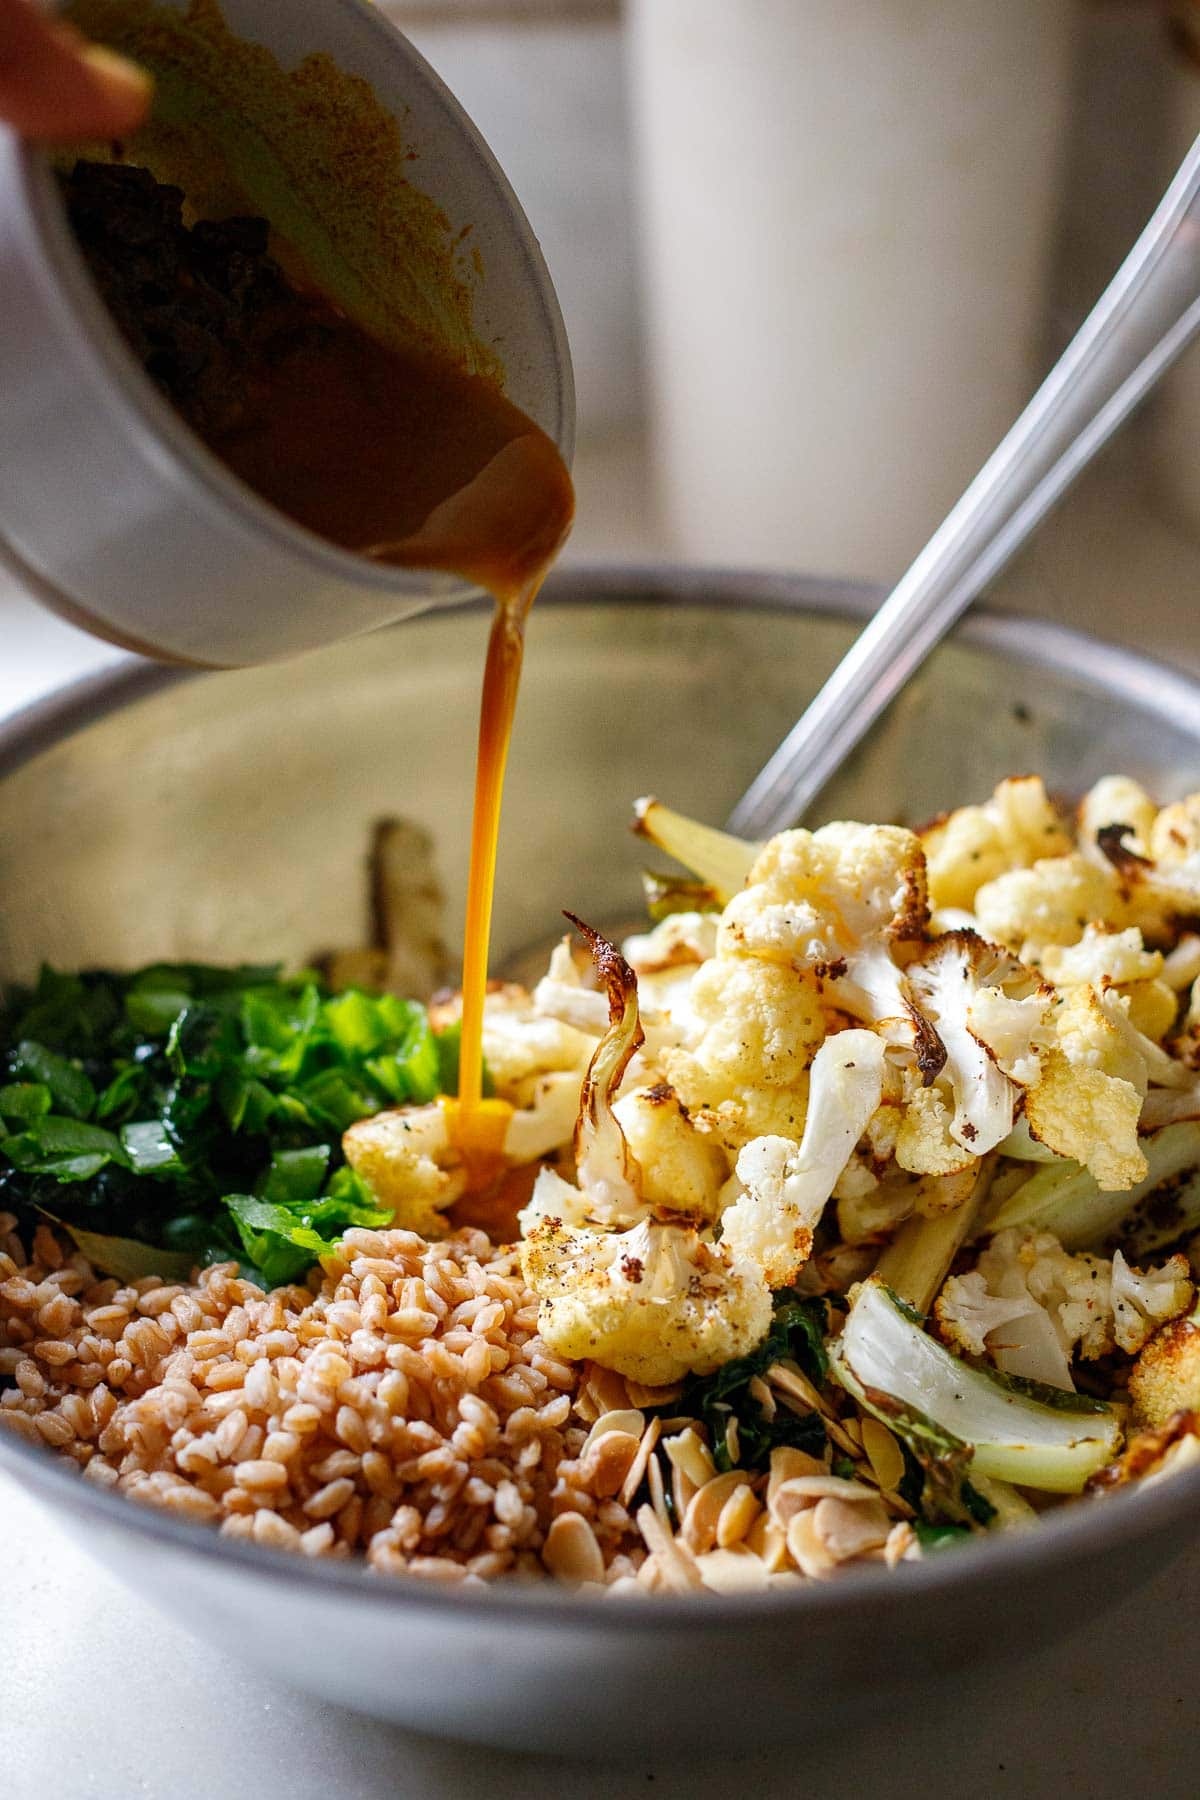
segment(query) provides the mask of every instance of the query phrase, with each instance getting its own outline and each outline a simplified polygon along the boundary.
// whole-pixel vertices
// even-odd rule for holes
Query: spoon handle
[[[765,837],[795,822],[952,625],[1002,569],[1084,468],[1200,331],[1200,142],[1197,138],[1150,221],[1098,303],[1032,400],[735,807],[726,829],[750,839]]]

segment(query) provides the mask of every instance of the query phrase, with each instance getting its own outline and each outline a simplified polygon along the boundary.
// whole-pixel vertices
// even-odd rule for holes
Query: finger
[[[24,136],[41,140],[118,136],[132,130],[146,116],[153,86],[148,75],[112,51],[89,44],[67,26],[42,16],[27,0],[0,0],[0,118]]]

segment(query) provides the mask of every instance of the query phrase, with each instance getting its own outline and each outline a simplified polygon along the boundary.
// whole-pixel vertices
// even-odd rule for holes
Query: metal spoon
[[[750,839],[764,838],[796,822],[868,730],[970,604],[999,573],[1100,449],[1106,444],[1200,330],[1200,143],[1197,139],[1148,224],[1097,305],[1037,393],[796,724],[748,788],[727,821],[729,831]]]

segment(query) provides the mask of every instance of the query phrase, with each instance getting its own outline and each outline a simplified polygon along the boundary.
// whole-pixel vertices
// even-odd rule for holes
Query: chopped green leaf
[[[96,1091],[90,1079],[77,1063],[32,1040],[22,1040],[11,1057],[12,1072],[30,1082],[46,1085],[59,1111],[82,1120],[90,1115],[96,1103]]]
[[[714,1462],[721,1473],[736,1466],[752,1469],[766,1468],[772,1450],[786,1444],[819,1456],[825,1448],[826,1434],[819,1414],[809,1413],[801,1415],[780,1404],[770,1419],[749,1386],[776,1362],[793,1362],[816,1384],[824,1379],[828,1366],[824,1343],[828,1312],[824,1299],[798,1296],[793,1290],[781,1290],[776,1297],[774,1319],[768,1335],[751,1354],[723,1365],[711,1376],[690,1379],[672,1411],[692,1412],[708,1426]],[[731,1417],[736,1421],[737,1462],[730,1453],[728,1426]]]
[[[435,1094],[457,1095],[459,1087],[461,1041],[461,1021],[455,1021],[444,1030],[434,1035],[433,1039],[437,1061]],[[482,1094],[485,1099],[495,1097],[495,1082],[485,1060],[483,1068]]]
[[[60,1181],[88,1180],[110,1161],[124,1162],[125,1158],[119,1138],[103,1128],[74,1119],[51,1114],[32,1122],[24,1133],[0,1140],[0,1152],[16,1167],[30,1173],[51,1175]]]
[[[50,1089],[42,1083],[24,1082],[0,1086],[0,1117],[25,1123],[31,1123],[47,1115],[51,1111],[52,1099]]]
[[[265,1201],[282,1205],[295,1206],[315,1201],[322,1188],[330,1157],[330,1145],[322,1144],[298,1149],[276,1152],[260,1186],[260,1197]]]
[[[351,1224],[378,1226],[389,1219],[343,1162],[340,1139],[347,1126],[386,1107],[434,1099],[443,1061],[424,1008],[412,1001],[350,989],[332,996],[310,971],[288,977],[267,966],[224,967],[160,963],[126,976],[99,971],[69,976],[44,968],[32,989],[10,989],[0,1016],[0,1170],[6,1207],[33,1219],[46,1209],[94,1235],[189,1257],[196,1264],[238,1259],[261,1280],[292,1280]],[[226,1204],[227,1195],[287,1209],[271,1226],[251,1223]]]
[[[131,1168],[139,1174],[178,1172],[183,1166],[172,1140],[158,1119],[124,1124],[121,1128],[120,1141]]]

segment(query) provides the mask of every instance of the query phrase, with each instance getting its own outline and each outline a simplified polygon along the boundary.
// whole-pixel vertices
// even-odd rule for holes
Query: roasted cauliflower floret
[[[1068,1366],[1071,1359],[1096,1360],[1118,1350],[1135,1355],[1164,1320],[1176,1317],[1193,1303],[1194,1291],[1185,1257],[1175,1256],[1159,1269],[1134,1270],[1118,1250],[1112,1257],[1067,1252],[1052,1233],[1025,1234],[1011,1229],[998,1233],[978,1256],[975,1270],[947,1281],[934,1309],[945,1340],[977,1355],[987,1352],[1006,1372],[1029,1375],[1066,1387],[1072,1386]],[[1047,1320],[1058,1348],[1049,1343]]]
[[[1029,1312],[1029,1296],[1010,1297],[989,1292],[985,1277],[977,1270],[947,1280],[935,1302],[934,1311],[940,1335],[945,1343],[961,1355],[979,1357],[987,1356],[989,1347],[986,1340]]]
[[[1056,1154],[1086,1166],[1104,1191],[1120,1191],[1133,1186],[1145,1175],[1146,1163],[1138,1144],[1138,1124],[1142,1109],[1142,1095],[1130,1082],[1113,1078],[1095,1068],[1073,1066],[1064,1052],[1055,1046],[1044,1056],[1040,1081],[1026,1093],[1025,1118],[1034,1138]]]
[[[739,1085],[790,1087],[802,1080],[827,1032],[816,979],[751,957],[722,955],[704,963],[692,980],[689,1004],[700,1033],[688,1049],[711,1085],[710,1100]]]
[[[439,1236],[446,1226],[442,1215],[465,1192],[466,1178],[461,1161],[451,1144],[445,1110],[436,1104],[383,1111],[351,1125],[341,1141],[347,1162],[366,1183],[381,1206],[394,1208],[393,1225],[429,1237]]]
[[[720,1190],[729,1175],[729,1163],[716,1140],[697,1131],[673,1089],[664,1083],[626,1093],[612,1109],[640,1171],[640,1192],[644,1203],[706,1218],[717,1217]]]
[[[1036,1080],[1040,1067],[1037,1043],[1052,997],[1022,965],[971,932],[943,934],[908,967],[907,981],[915,1006],[935,1030],[942,1053],[940,1068],[927,1061],[923,1071],[926,1088],[937,1085],[953,1106],[946,1130],[952,1142],[976,1157],[994,1149],[1011,1131],[1020,1090],[1006,1066],[1027,1081]]]
[[[928,867],[929,902],[938,912],[948,908],[971,910],[979,887],[1009,870],[1024,867],[1036,861],[1065,854],[1073,848],[1070,837],[1039,776],[1027,776],[1002,781],[987,803],[959,808],[920,834]]]
[[[805,1115],[808,1068],[827,1031],[816,979],[783,966],[740,955],[719,955],[698,968],[687,998],[691,1023],[684,1047],[663,1049],[662,1064],[673,1087],[694,1117],[702,1113],[713,1131],[734,1151],[754,1136],[774,1130],[799,1137]]]
[[[524,1278],[540,1298],[539,1332],[553,1352],[572,1360],[591,1359],[645,1385],[670,1385],[690,1373],[706,1374],[753,1349],[769,1328],[772,1315],[771,1293],[757,1267],[734,1259],[723,1245],[709,1244],[692,1229],[647,1219],[627,1232],[570,1231],[548,1218],[534,1227],[520,1248]]]
[[[1108,931],[1090,924],[1073,945],[1047,945],[1041,960],[1042,970],[1048,981],[1061,988],[1087,984],[1101,991],[1108,987],[1142,983],[1157,979],[1162,975],[1164,964],[1162,953],[1145,949],[1140,931],[1135,926],[1119,931]]]
[[[1147,855],[1158,808],[1139,783],[1126,776],[1112,775],[1100,779],[1085,796],[1078,810],[1078,837],[1080,850],[1092,860],[1104,867],[1108,860],[1102,845],[1119,831],[1128,849]]]
[[[900,1168],[918,1175],[948,1176],[966,1170],[977,1160],[974,1153],[950,1135],[955,1112],[952,1096],[935,1086],[925,1086],[914,1071],[906,1077],[904,1103],[895,1146],[895,1159]]]
[[[1155,1333],[1144,1346],[1130,1375],[1129,1388],[1136,1424],[1161,1429],[1179,1412],[1200,1412],[1200,1323],[1193,1317],[1178,1318]]]
[[[1165,806],[1156,816],[1148,837],[1148,853],[1153,861],[1162,865],[1176,865],[1185,863],[1200,855],[1200,792]]]
[[[879,1036],[864,1030],[849,1030],[829,1039],[818,1053],[812,1068],[808,1115],[800,1145],[778,1136],[759,1137],[740,1152],[736,1172],[744,1192],[722,1215],[722,1243],[736,1257],[747,1259],[762,1269],[771,1288],[791,1285],[812,1251],[813,1233],[836,1182],[881,1100],[884,1047]]]
[[[902,975],[896,956],[921,940],[929,919],[924,858],[918,838],[902,828],[837,822],[813,832],[787,831],[768,842],[754,863],[744,891],[734,897],[723,914],[718,939],[718,953],[733,950],[814,975],[822,983],[828,1004],[863,1022],[909,1021]]]
[[[1138,1142],[1138,1125],[1148,1081],[1146,1059],[1123,1013],[1118,1017],[1114,1004],[1107,1009],[1093,988],[1083,986],[1066,990],[1050,1018],[1055,1040],[1042,1056],[1040,1079],[1025,1092],[1025,1119],[1034,1138],[1056,1154],[1085,1165],[1105,1191],[1118,1191],[1135,1185],[1146,1174],[1146,1163]]]
[[[1114,1323],[1114,1337],[1118,1347],[1131,1355],[1140,1351],[1163,1321],[1175,1319],[1191,1305],[1195,1295],[1187,1257],[1181,1254],[1174,1255],[1161,1267],[1142,1271],[1130,1266],[1118,1249],[1112,1259],[1111,1295]]]
[[[1174,1025],[1178,1008],[1176,993],[1163,978],[1165,965],[1161,952],[1146,949],[1138,927],[1112,932],[1090,925],[1079,942],[1070,946],[1046,946],[1040,963],[1047,980],[1059,988],[1087,985],[1102,993],[1114,987],[1128,1002],[1128,1016],[1136,1029],[1154,1041],[1163,1038]]]
[[[715,954],[718,928],[718,914],[711,912],[675,912],[660,920],[649,932],[628,937],[622,945],[622,952],[639,978],[674,968],[702,963]]]
[[[1036,962],[1047,945],[1074,945],[1090,923],[1123,924],[1123,903],[1115,872],[1096,866],[1078,852],[1035,862],[1031,867],[1012,870],[984,884],[975,895],[975,914],[982,934],[1017,952],[1022,960]]]
[[[512,1101],[520,1084],[532,1077],[554,1072],[574,1072],[580,1077],[595,1046],[594,1037],[567,1021],[541,1011],[525,988],[515,983],[494,984],[486,996],[483,1027],[483,1053],[498,1095]],[[454,994],[431,1003],[430,1018],[435,1030],[441,1031],[461,1019],[461,995]],[[592,993],[589,997],[603,1013],[603,997]]]
[[[504,1139],[504,1156],[513,1165],[527,1165],[571,1144],[578,1112],[579,1082],[575,1073],[562,1071],[527,1078],[515,1088],[513,1109]]]
[[[484,1057],[500,1097],[513,1098],[512,1090],[529,1077],[559,1071],[581,1075],[594,1048],[594,1041],[572,1026],[539,1015],[525,991],[505,989],[488,996],[484,1011],[483,1036]]]

